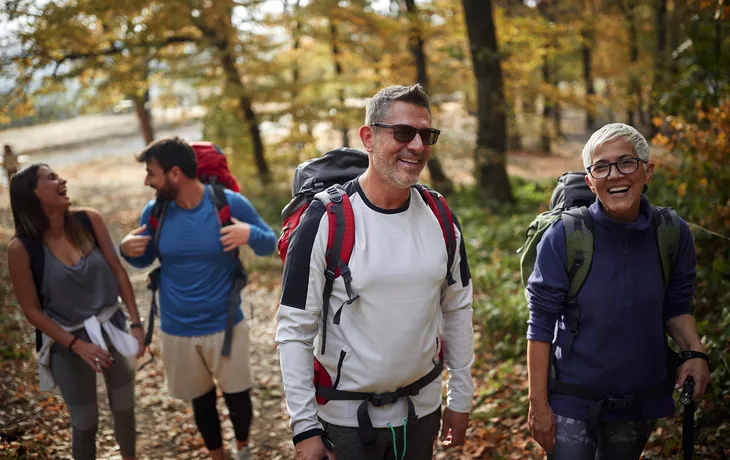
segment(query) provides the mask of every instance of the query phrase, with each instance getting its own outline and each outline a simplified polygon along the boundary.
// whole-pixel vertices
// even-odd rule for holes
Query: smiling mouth
[[[63,188],[59,190],[58,194],[61,196],[66,197],[67,195],[67,189],[65,188]]]
[[[627,192],[631,187],[629,186],[619,186],[617,187],[613,187],[608,190],[610,194],[619,194]]]
[[[421,160],[420,160],[416,158],[399,158],[399,161],[410,165],[417,165],[421,163]]]

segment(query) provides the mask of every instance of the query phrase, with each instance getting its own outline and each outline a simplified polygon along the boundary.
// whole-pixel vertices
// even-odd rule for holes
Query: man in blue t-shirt
[[[156,198],[146,205],[140,218],[140,227],[126,235],[120,244],[121,255],[133,266],[143,268],[160,259],[159,293],[162,355],[169,390],[174,397],[191,400],[196,422],[212,459],[225,459],[219,419],[216,407],[216,381],[224,395],[236,436],[237,459],[248,459],[248,437],[252,414],[250,394],[251,380],[248,327],[244,321],[239,298],[233,321],[234,327],[226,331],[230,304],[229,297],[233,288],[237,265],[235,249],[248,244],[258,256],[273,254],[276,243],[276,234],[259,216],[250,202],[240,194],[226,189],[225,194],[233,224],[221,228],[212,188],[198,181],[196,154],[190,145],[178,138],[165,138],[152,143],[140,154],[138,161],[145,163],[147,172],[145,184],[156,190]],[[164,214],[164,225],[158,225],[157,244],[151,244],[151,215],[157,200],[169,202]],[[231,336],[230,353],[226,357],[220,352],[227,332]]]

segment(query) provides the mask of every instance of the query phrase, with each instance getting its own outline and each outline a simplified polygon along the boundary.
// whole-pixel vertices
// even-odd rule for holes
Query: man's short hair
[[[431,115],[429,97],[420,84],[415,84],[411,86],[406,86],[396,85],[383,88],[374,95],[368,104],[366,109],[365,124],[370,125],[377,122],[383,122],[388,115],[392,104],[397,101],[405,102],[417,105],[426,108]]]
[[[186,141],[178,137],[166,137],[155,141],[149,144],[137,157],[137,161],[147,163],[152,160],[156,160],[166,174],[169,171],[175,166],[179,167],[185,176],[189,178],[195,178],[197,173],[197,158],[194,150]]]

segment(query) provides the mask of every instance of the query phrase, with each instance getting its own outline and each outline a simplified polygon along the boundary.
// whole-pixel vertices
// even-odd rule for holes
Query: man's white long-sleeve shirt
[[[356,427],[359,401],[331,401],[319,406],[315,399],[313,356],[323,365],[338,390],[361,392],[390,392],[414,382],[431,371],[437,362],[441,345],[445,352],[445,366],[449,373],[447,407],[457,412],[470,412],[473,392],[471,369],[474,358],[472,315],[472,284],[458,220],[454,226],[457,242],[457,249],[451,270],[455,283],[449,287],[445,279],[448,259],[443,233],[437,219],[417,190],[412,187],[409,202],[401,209],[387,210],[378,208],[368,201],[356,179],[345,186],[354,210],[355,243],[349,264],[352,274],[352,291],[361,297],[351,305],[343,305],[339,325],[333,323],[336,313],[348,298],[344,282],[340,276],[335,280],[329,306],[325,354],[320,353],[322,307],[329,225],[324,206],[314,199],[293,235],[284,270],[282,298],[278,313],[277,340],[287,406],[294,435],[322,428],[317,416],[329,423],[341,426]],[[407,416],[407,403],[404,397],[395,404],[368,408],[373,427],[399,426]],[[440,408],[442,378],[437,378],[412,398],[418,417],[427,415]]]

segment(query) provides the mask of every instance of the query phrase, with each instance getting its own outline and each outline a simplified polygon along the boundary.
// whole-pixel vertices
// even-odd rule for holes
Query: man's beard
[[[166,180],[162,188],[156,189],[156,198],[159,200],[164,200],[171,201],[176,199],[179,191]]]

